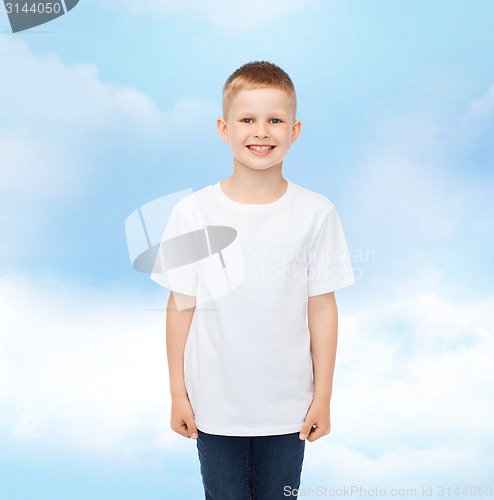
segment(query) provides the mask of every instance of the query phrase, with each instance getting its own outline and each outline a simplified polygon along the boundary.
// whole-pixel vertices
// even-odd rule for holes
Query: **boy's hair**
[[[293,82],[288,74],[275,64],[265,61],[254,61],[245,64],[233,72],[227,80],[223,88],[223,116],[226,120],[229,105],[232,99],[242,90],[272,87],[286,91],[293,104],[294,110],[294,118],[296,113],[296,94]]]

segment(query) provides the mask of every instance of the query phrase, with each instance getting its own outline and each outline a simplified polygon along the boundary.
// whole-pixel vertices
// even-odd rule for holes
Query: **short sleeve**
[[[179,205],[175,205],[172,211],[166,226],[158,249],[155,263],[150,278],[160,285],[173,291],[195,297],[197,293],[197,272],[198,262],[201,258],[200,252],[204,253],[204,232],[193,215],[189,214]]]
[[[308,260],[308,297],[334,291],[341,288],[354,284],[355,282],[348,249],[342,226],[334,205],[328,213],[318,231],[309,253]]]

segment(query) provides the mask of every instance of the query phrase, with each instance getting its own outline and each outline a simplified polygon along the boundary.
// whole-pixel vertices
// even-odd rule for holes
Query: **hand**
[[[306,439],[311,442],[316,440],[325,435],[329,434],[331,428],[330,421],[330,408],[329,401],[325,400],[313,400],[307,412],[299,437],[302,440]]]
[[[172,398],[171,421],[171,426],[172,430],[185,437],[189,438],[198,439],[198,434],[197,429],[195,424],[193,411],[189,400],[187,396],[184,397]]]

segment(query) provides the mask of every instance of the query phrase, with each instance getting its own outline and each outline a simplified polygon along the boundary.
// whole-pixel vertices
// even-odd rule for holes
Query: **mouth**
[[[247,148],[252,151],[256,154],[267,154],[276,148],[274,147],[276,146],[268,145],[248,145]]]

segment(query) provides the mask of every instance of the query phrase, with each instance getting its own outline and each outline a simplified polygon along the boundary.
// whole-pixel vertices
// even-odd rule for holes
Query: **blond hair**
[[[296,113],[296,92],[292,81],[289,75],[283,70],[275,64],[265,61],[254,61],[244,64],[232,73],[227,80],[223,88],[223,117],[226,118],[229,106],[233,98],[242,90],[264,88],[270,87],[280,89],[286,92],[292,102],[294,110],[294,118]]]

